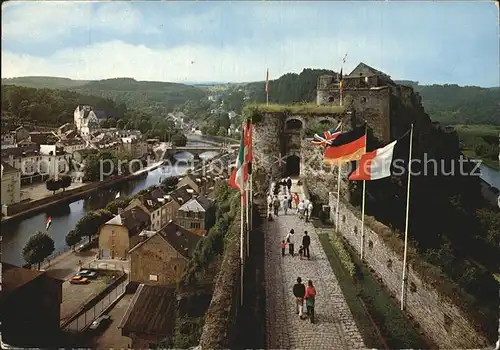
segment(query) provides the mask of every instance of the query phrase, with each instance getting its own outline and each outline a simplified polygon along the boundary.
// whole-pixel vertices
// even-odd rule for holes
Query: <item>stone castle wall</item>
[[[484,334],[477,329],[481,325],[474,324],[463,310],[432,286],[424,282],[422,276],[413,269],[410,261],[408,265],[408,276],[406,292],[406,311],[420,326],[427,336],[441,348],[473,348],[484,347],[488,345],[488,341]],[[388,237],[384,238],[366,225],[365,218],[364,239],[364,259],[381,279],[391,294],[400,300],[403,263],[402,252],[387,243]],[[361,249],[361,224],[360,213],[341,199],[340,204],[340,214],[339,231],[349,243],[359,254]],[[329,192],[330,217],[335,219],[337,200],[336,193]],[[402,245],[401,239],[394,235],[393,240],[397,240]],[[390,229],[379,223],[375,223],[380,227],[384,226],[386,232]]]

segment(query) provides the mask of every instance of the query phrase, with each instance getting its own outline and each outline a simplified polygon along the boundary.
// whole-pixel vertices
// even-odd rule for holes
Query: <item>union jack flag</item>
[[[343,123],[339,123],[336,128],[324,131],[322,135],[315,134],[314,136],[314,140],[312,142],[313,145],[320,146],[325,146],[340,135],[341,133],[340,128],[341,130],[341,124]]]

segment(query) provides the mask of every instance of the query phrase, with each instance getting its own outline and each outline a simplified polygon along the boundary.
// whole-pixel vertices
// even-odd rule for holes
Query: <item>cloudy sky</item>
[[[299,72],[304,68],[325,68],[339,70],[343,55],[348,55],[344,71],[348,71],[361,61],[386,72],[395,79],[417,80],[421,83],[454,83],[462,85],[499,86],[499,31],[498,10],[492,2],[305,2],[98,2],[10,2],[2,3],[2,77],[31,76],[57,76],[78,79],[98,79],[118,77],[132,77],[138,80],[189,82],[244,82],[264,79],[267,67],[272,79],[288,72]]]

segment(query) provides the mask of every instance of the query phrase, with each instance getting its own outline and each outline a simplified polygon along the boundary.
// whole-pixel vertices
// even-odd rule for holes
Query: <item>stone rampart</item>
[[[454,283],[449,281],[446,276],[437,274],[434,267],[420,260],[414,248],[408,247],[408,263],[405,306],[408,316],[418,323],[425,334],[441,348],[479,348],[489,345],[485,329],[490,322],[495,322],[494,318],[490,319],[490,315],[482,315],[471,310],[471,305],[466,305],[463,299],[464,295],[457,295],[459,291],[453,290]],[[402,277],[404,243],[391,229],[370,217],[366,217],[364,233],[364,260],[380,278],[389,291],[396,299],[400,301]],[[361,248],[361,216],[359,211],[341,198],[340,204],[339,231],[359,255]],[[329,192],[330,217],[335,219],[337,202],[336,193]],[[451,289],[447,294],[443,292],[444,287]]]

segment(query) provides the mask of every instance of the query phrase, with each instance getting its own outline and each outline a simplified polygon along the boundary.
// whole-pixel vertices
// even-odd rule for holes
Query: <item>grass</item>
[[[250,104],[244,107],[244,115],[250,115],[266,113],[287,113],[292,114],[315,115],[329,115],[337,113],[344,113],[344,106],[320,105],[312,103],[307,103],[305,104],[292,104],[288,105],[272,104],[267,105],[265,104]]]
[[[496,139],[500,138],[500,126],[492,125],[485,125],[481,124],[475,125],[466,125],[461,124],[453,126],[459,135],[460,142],[463,144],[463,154],[469,158],[481,159],[484,165],[496,170],[500,170],[500,162],[496,159],[491,159],[478,156],[474,150],[474,146],[480,144],[489,144],[484,138],[492,138]]]
[[[344,267],[338,253],[334,248],[327,234],[320,234],[319,238],[351,311],[367,348],[387,349],[408,348],[429,348],[428,344],[417,332],[395,304],[385,289],[375,279],[365,265],[360,263],[349,247],[345,247],[356,265],[358,278],[356,280],[351,277]]]

